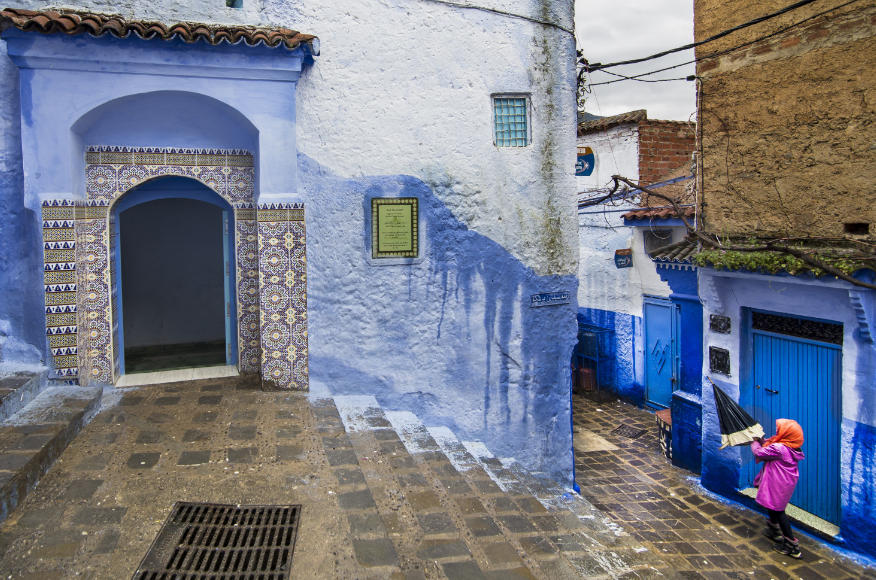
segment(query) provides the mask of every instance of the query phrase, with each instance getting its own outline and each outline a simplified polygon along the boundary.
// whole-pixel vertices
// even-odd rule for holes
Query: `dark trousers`
[[[783,535],[789,539],[794,539],[793,532],[788,518],[784,510],[782,511],[776,511],[768,509],[769,518],[772,523],[779,526]]]

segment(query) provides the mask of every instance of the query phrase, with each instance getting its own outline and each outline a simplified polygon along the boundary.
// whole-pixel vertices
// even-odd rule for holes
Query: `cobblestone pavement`
[[[865,568],[829,549],[822,542],[799,534],[803,557],[800,561],[781,556],[772,549],[772,542],[762,535],[764,517],[751,510],[717,501],[702,493],[691,479],[693,474],[672,466],[661,454],[655,415],[619,401],[596,402],[575,394],[573,400],[576,447],[596,448],[610,446],[612,450],[576,451],[576,477],[583,496],[646,547],[662,556],[664,561],[684,579],[736,579],[749,578],[783,580],[834,580],[876,578],[874,568]],[[646,432],[633,439],[611,432],[623,424]]]
[[[513,461],[494,457],[478,442],[459,442],[447,428],[425,426],[409,413],[383,411],[372,397],[337,397],[254,391],[239,379],[214,379],[109,392],[100,413],[86,426],[34,490],[0,527],[0,577],[35,580],[131,578],[176,501],[303,506],[290,577],[294,579],[455,580],[714,578],[859,578],[871,574],[804,539],[804,562],[784,562],[760,537],[758,517],[699,496],[681,472],[665,464],[657,452],[653,416],[623,405],[603,408],[576,399],[579,442],[587,429],[620,449],[613,452],[591,451],[579,457],[579,481],[587,499],[568,494],[549,480],[524,471]],[[650,430],[635,441],[608,433],[622,421]]]
[[[587,502],[495,458],[475,442],[466,447],[442,427],[425,428],[412,414],[383,412],[372,397],[326,397],[248,390],[241,379],[217,379],[129,389],[105,394],[103,408],[81,432],[28,497],[0,527],[0,578],[54,580],[63,578],[118,579],[131,578],[176,501],[266,505],[302,504],[300,525],[289,577],[297,579],[481,580],[637,577],[662,563],[628,535],[616,531]]]

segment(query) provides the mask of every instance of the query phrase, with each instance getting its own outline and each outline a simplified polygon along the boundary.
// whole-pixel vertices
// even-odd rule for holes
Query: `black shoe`
[[[780,554],[797,559],[802,559],[802,554],[799,548],[799,542],[795,539],[790,539],[783,536],[781,544],[774,544],[773,549]]]
[[[774,524],[769,520],[765,520],[766,528],[762,532],[764,536],[775,542],[781,542],[783,539],[783,535],[778,525]]]

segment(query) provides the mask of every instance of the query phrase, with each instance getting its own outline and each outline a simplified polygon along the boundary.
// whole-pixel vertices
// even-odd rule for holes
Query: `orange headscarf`
[[[778,419],[776,422],[776,435],[770,438],[764,442],[764,447],[774,443],[781,443],[791,448],[798,449],[803,445],[804,437],[802,427],[796,421],[787,419]]]

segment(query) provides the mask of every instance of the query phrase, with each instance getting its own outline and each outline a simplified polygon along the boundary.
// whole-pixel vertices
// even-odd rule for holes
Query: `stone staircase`
[[[440,577],[470,580],[516,578],[570,579],[575,578],[648,578],[675,575],[658,555],[648,550],[588,502],[542,474],[528,472],[512,458],[496,458],[481,441],[461,441],[446,427],[426,426],[413,413],[384,411],[372,396],[337,396],[313,401],[320,431],[349,442],[366,481],[340,481],[339,503],[353,502],[349,516],[356,558],[365,566],[401,566],[405,580]],[[370,497],[357,506],[354,499],[370,491]],[[372,517],[375,505],[381,520]],[[339,432],[341,422],[346,438]]]
[[[4,520],[15,507],[20,504],[100,406],[100,401],[103,389],[99,387],[85,388],[73,386],[53,387],[47,385],[45,373],[28,375],[17,375],[3,379],[0,383],[0,523]]]

